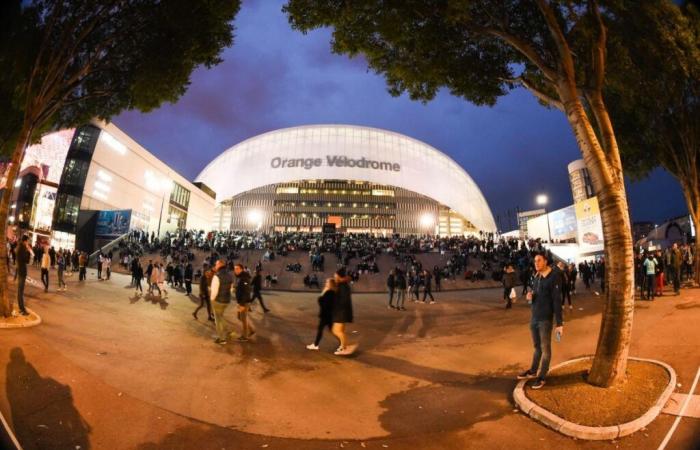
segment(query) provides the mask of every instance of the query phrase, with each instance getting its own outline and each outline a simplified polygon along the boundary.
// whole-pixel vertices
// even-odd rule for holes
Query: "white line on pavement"
[[[699,367],[687,397],[676,418],[671,428],[667,434],[665,438],[658,448],[658,450],[664,450],[666,447],[677,427],[684,414],[687,407],[693,395],[700,377],[700,367]]]

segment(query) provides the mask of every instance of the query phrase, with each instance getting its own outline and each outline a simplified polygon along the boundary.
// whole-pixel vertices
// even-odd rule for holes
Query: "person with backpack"
[[[642,292],[642,300],[647,300],[651,301],[654,300],[655,292],[655,281],[657,270],[657,262],[652,253],[648,252],[646,257],[643,263],[644,270],[646,275],[646,295]]]
[[[248,341],[255,331],[250,322],[248,317],[250,309],[251,297],[251,277],[242,264],[236,264],[234,267],[234,274],[236,278],[235,292],[235,296],[238,307],[238,317],[242,325],[242,333],[238,340],[244,342]]]
[[[226,263],[223,259],[218,259],[214,268],[215,272],[212,279],[211,287],[209,293],[215,320],[215,325],[217,336],[215,343],[221,345],[226,344],[229,334],[225,323],[224,316],[225,311],[231,302],[234,278]]]

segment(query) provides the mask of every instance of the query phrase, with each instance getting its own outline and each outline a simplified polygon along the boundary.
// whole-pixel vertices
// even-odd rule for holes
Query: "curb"
[[[565,435],[576,438],[590,440],[611,440],[629,435],[645,427],[657,417],[675,389],[676,383],[676,374],[673,368],[667,364],[656,360],[643,358],[629,357],[630,360],[649,362],[663,367],[669,373],[669,383],[655,404],[644,414],[635,420],[619,425],[596,427],[580,425],[566,420],[543,408],[526,397],[524,388],[527,380],[521,380],[516,386],[513,393],[514,400],[518,408],[533,419]],[[592,355],[569,360],[552,367],[552,370],[580,361],[592,359]]]
[[[0,321],[0,329],[8,329],[27,328],[37,326],[42,323],[42,319],[39,315],[29,308],[26,308],[27,311],[37,317],[36,319],[29,321],[21,323],[4,323]]]

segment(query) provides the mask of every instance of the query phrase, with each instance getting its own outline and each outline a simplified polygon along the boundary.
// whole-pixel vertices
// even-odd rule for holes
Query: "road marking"
[[[680,410],[678,415],[671,428],[667,434],[665,438],[658,448],[658,450],[664,450],[666,446],[670,440],[684,414],[687,407],[692,397],[697,385],[698,381],[700,377],[700,367],[698,367],[693,383],[683,405]]]

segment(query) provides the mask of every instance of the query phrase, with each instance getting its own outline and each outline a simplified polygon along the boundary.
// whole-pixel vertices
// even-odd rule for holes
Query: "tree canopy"
[[[186,91],[192,71],[199,66],[211,67],[219,62],[222,49],[233,43],[233,20],[240,7],[239,0],[176,1],[140,0],[114,0],[106,2],[46,0],[9,0],[0,3],[0,64],[3,68],[0,78],[0,109],[3,118],[0,130],[0,151],[5,154],[11,151],[12,135],[21,129],[20,117],[28,115],[35,134],[43,130],[77,125],[94,117],[107,119],[125,109],[153,110],[165,102],[174,102]]]
[[[6,224],[11,195],[26,146],[49,130],[76,126],[96,117],[106,120],[124,110],[133,109],[149,111],[166,102],[175,102],[187,89],[192,71],[199,66],[210,67],[220,62],[222,49],[232,45],[234,27],[232,22],[240,7],[240,0],[107,0],[100,2],[84,0],[8,0],[0,2],[0,95],[0,155],[10,158],[0,204],[0,223]],[[0,312],[7,317],[11,312],[7,289],[7,260],[0,257]],[[0,248],[5,248],[6,234],[0,234]]]

